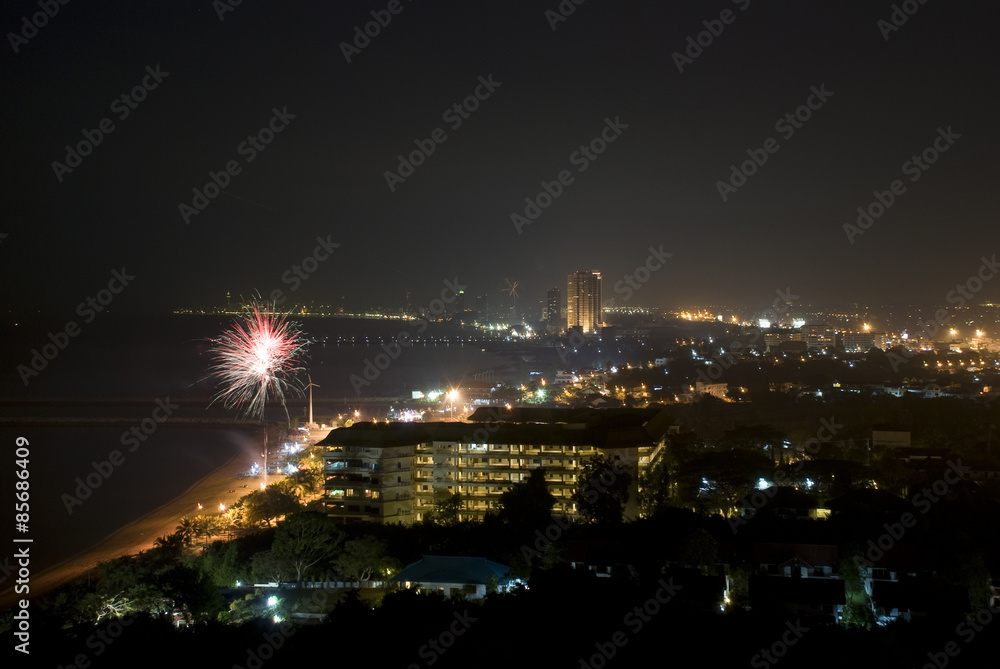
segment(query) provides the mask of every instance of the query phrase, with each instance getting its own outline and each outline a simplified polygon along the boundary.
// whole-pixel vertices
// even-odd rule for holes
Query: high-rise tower
[[[548,290],[544,313],[544,319],[551,323],[558,321],[560,316],[560,288],[554,287]]]
[[[567,328],[580,327],[584,333],[593,333],[603,324],[602,305],[602,277],[600,271],[578,271],[568,275],[567,300]]]

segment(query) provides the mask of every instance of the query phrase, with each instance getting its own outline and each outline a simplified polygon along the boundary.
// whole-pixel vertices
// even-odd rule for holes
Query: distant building
[[[698,394],[705,394],[710,395],[719,399],[725,400],[728,388],[727,383],[710,383],[696,382],[694,389],[694,392]]]
[[[488,300],[488,294],[478,295],[476,299],[476,311],[480,322],[489,322],[490,314]]]
[[[465,297],[464,290],[459,290],[457,295],[455,295],[453,301],[446,311],[449,316],[454,316],[460,314],[465,311]]]
[[[873,448],[888,448],[911,447],[911,435],[909,431],[896,430],[890,427],[878,426],[874,426],[872,434],[872,444]]]
[[[547,294],[544,319],[551,322],[559,320],[560,316],[560,306],[561,296],[559,288],[554,287],[548,290]]]
[[[579,327],[584,334],[596,332],[603,322],[602,304],[602,274],[598,271],[578,271],[568,275],[567,284],[567,328]]]
[[[885,332],[875,331],[871,331],[863,332],[844,332],[840,335],[844,352],[866,352],[874,348],[878,348],[884,350],[886,346],[886,336]]]
[[[803,334],[799,329],[783,328],[772,328],[764,332],[764,341],[767,352],[774,352],[780,350],[782,343],[789,342],[803,342],[804,338]]]
[[[808,350],[822,350],[835,345],[835,333],[833,327],[825,323],[819,324],[809,324],[803,325],[800,329],[804,337]]]

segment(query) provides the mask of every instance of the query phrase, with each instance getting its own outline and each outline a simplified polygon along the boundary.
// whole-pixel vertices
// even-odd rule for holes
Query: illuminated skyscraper
[[[560,290],[555,287],[548,289],[546,303],[544,311],[544,319],[551,323],[559,320],[560,314]]]
[[[584,333],[594,332],[603,324],[602,307],[602,277],[600,271],[578,271],[568,275],[567,302],[567,328],[580,327]]]

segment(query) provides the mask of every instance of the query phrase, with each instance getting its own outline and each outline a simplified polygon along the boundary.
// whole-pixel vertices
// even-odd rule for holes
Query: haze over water
[[[227,316],[189,316],[131,317],[102,313],[24,385],[17,370],[18,365],[30,365],[31,351],[49,343],[48,333],[59,331],[59,322],[25,323],[8,332],[0,369],[2,415],[6,421],[27,420],[28,424],[0,424],[2,443],[10,445],[21,435],[30,441],[31,535],[35,540],[33,568],[38,573],[87,549],[118,529],[165,504],[242,451],[248,464],[260,454],[262,433],[260,428],[180,425],[185,419],[218,419],[221,423],[238,416],[236,411],[208,405],[216,386],[206,378],[210,361],[208,337],[217,336],[233,319]],[[417,332],[414,322],[331,318],[299,319],[305,334],[315,340],[307,366],[315,383],[314,404],[318,418],[342,409],[345,401],[358,396],[349,376],[363,374],[365,359],[372,359],[381,352],[381,340],[390,341],[402,331]],[[508,361],[474,343],[435,344],[406,347],[363,393],[409,395],[409,389],[423,389],[457,382],[482,369],[508,366]],[[167,399],[179,407],[136,449],[122,443],[122,433],[152,416],[158,401]],[[63,494],[76,496],[77,478],[84,480],[117,449],[125,459],[79,506],[62,498]],[[59,427],[30,425],[30,419],[86,419],[83,423]],[[458,327],[433,324],[424,335],[453,338],[462,331]],[[269,403],[267,421],[285,421],[285,414],[279,403]],[[3,489],[13,489],[13,466],[7,466],[0,473]],[[304,398],[294,398],[288,411],[293,419],[304,414]]]

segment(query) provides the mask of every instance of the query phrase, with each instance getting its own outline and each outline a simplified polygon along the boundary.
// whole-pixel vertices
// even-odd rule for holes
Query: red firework
[[[212,402],[221,400],[226,408],[239,408],[245,415],[263,418],[266,401],[272,397],[280,400],[287,414],[285,403],[286,394],[290,391],[303,396],[302,383],[295,377],[306,370],[299,359],[304,356],[309,341],[301,334],[296,324],[287,320],[287,314],[276,313],[270,305],[262,305],[254,300],[218,339],[212,339],[214,359],[210,371],[222,387]]]

